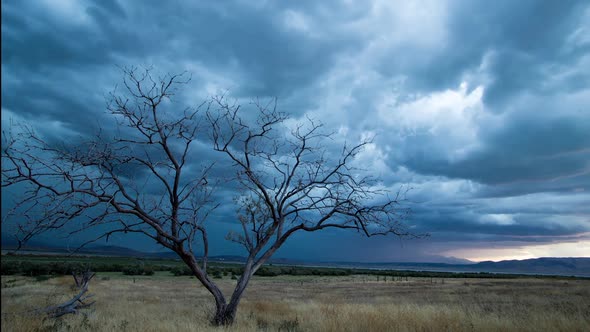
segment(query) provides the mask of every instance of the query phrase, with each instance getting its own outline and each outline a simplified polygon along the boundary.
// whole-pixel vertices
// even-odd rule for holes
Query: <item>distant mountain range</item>
[[[307,260],[299,260],[280,258],[271,259],[269,263],[280,265],[292,265],[372,269],[454,272],[479,272],[525,274],[558,275],[590,277],[590,258],[558,258],[549,257],[545,258],[518,260],[506,260],[497,262],[487,261],[476,263],[457,259],[456,263],[393,262],[375,263],[351,262],[326,262]],[[93,255],[135,257],[161,259],[179,259],[174,252],[144,252],[119,246],[90,245],[79,250],[74,254],[81,255]],[[72,253],[75,248],[69,248],[59,247],[40,242],[31,242],[25,247],[21,249],[22,253],[51,254],[65,254]],[[210,261],[227,262],[245,262],[245,257],[232,255],[210,257]],[[2,238],[2,251],[13,250],[17,247],[17,242]]]
[[[590,258],[562,258],[544,257],[544,258],[517,260],[506,260],[497,262],[487,261],[481,262],[474,265],[477,269],[494,272],[514,271],[520,273],[547,274],[572,275],[577,275],[590,277]]]
[[[590,258],[579,257],[579,258],[566,257],[562,258],[552,257],[520,260],[506,260],[497,262],[487,261],[477,263],[465,264],[429,263],[331,263],[330,266],[346,266],[360,268],[406,270],[425,271],[456,272],[488,272],[493,273],[526,274],[553,275],[572,276],[590,277]]]
[[[47,243],[40,241],[29,241],[26,245],[19,249],[19,252],[25,253],[52,254],[98,255],[109,256],[135,257],[152,258],[178,258],[178,256],[172,252],[145,252],[132,249],[127,247],[104,245],[94,245],[90,244],[78,250],[76,245],[65,247]],[[8,238],[2,238],[2,242],[1,246],[3,251],[17,250],[18,244],[15,240]]]

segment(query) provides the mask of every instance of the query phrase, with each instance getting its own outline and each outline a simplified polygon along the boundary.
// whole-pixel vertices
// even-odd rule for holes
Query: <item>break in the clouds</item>
[[[402,185],[412,186],[409,197],[413,204],[412,227],[418,232],[431,232],[429,240],[403,241],[393,238],[366,239],[342,231],[300,236],[288,243],[278,256],[338,260],[389,260],[434,259],[436,254],[475,259],[550,256],[589,256],[590,230],[590,4],[586,1],[273,1],[105,1],[49,0],[45,1],[2,1],[2,127],[12,121],[27,121],[55,140],[90,134],[113,123],[104,112],[104,97],[121,79],[120,65],[148,65],[163,73],[189,71],[193,81],[179,97],[179,104],[197,105],[211,95],[224,91],[238,100],[277,97],[280,109],[291,114],[294,122],[306,116],[323,121],[336,135],[335,142],[354,141],[364,137],[375,137],[356,162],[383,178],[383,186],[396,190]],[[223,240],[223,233],[231,229],[231,224],[219,223],[215,230],[220,240],[213,244],[214,254],[238,253],[238,248]],[[235,210],[224,205],[217,217],[230,219]],[[215,158],[204,141],[198,151],[208,158]],[[228,187],[218,197],[231,196]]]

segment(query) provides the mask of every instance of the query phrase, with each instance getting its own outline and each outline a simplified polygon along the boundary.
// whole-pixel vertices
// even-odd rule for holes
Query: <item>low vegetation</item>
[[[98,272],[120,272],[126,275],[153,275],[156,271],[167,272],[174,276],[191,276],[192,272],[180,261],[172,259],[146,259],[127,257],[84,256],[36,255],[2,255],[1,270],[3,275],[19,275],[37,277],[43,277],[59,275],[68,275],[74,271],[82,271],[88,269]],[[292,266],[269,264],[259,269],[254,275],[267,277],[286,276],[339,276],[364,275],[391,281],[413,277],[442,278],[492,278],[503,279],[536,277],[545,278],[568,279],[576,279],[576,277],[560,276],[539,276],[476,272],[446,272],[395,270],[383,270],[352,268]],[[243,268],[240,264],[223,262],[210,262],[208,272],[214,276],[242,275]]]
[[[282,275],[275,277],[254,276],[251,287],[246,292],[235,323],[229,330],[236,331],[590,331],[590,280],[567,280],[532,278],[495,279],[481,278],[444,278],[413,277],[393,279],[367,275],[321,276]],[[214,310],[207,291],[189,276],[174,277],[168,272],[157,272],[151,276],[127,276],[119,272],[103,272],[97,274],[90,287],[97,303],[84,314],[64,316],[58,319],[49,319],[42,316],[24,314],[29,310],[51,304],[70,297],[72,280],[70,276],[58,276],[42,281],[26,276],[2,276],[2,331],[223,331],[227,328],[211,326],[209,319]],[[230,292],[235,283],[230,274],[221,273],[217,281],[224,292]]]

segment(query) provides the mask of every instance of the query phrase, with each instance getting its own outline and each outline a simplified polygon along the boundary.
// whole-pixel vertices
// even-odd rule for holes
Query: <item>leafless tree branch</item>
[[[179,87],[190,80],[186,73],[154,79],[150,69],[124,68],[124,89],[120,94],[116,89],[108,95],[107,111],[118,120],[119,130],[112,138],[100,133],[93,139],[77,144],[51,144],[28,126],[16,126],[3,134],[2,161],[2,188],[18,185],[27,188],[8,216],[17,216],[20,220],[16,224],[19,243],[24,243],[34,236],[46,231],[61,229],[70,235],[93,228],[108,229],[85,244],[101,239],[107,239],[115,233],[138,233],[143,234],[176,253],[191,269],[200,282],[213,294],[219,307],[225,307],[224,296],[207,273],[208,240],[204,221],[214,207],[211,196],[214,185],[206,180],[212,166],[210,162],[200,174],[186,168],[188,158],[195,156],[191,148],[201,132],[198,113],[206,104],[167,114],[166,109]],[[204,252],[203,265],[197,264],[198,256],[193,247],[197,241],[196,234],[201,234],[200,251]],[[140,178],[145,178],[145,184],[141,185]]]
[[[236,177],[244,193],[236,202],[240,206],[238,219],[243,231],[229,233],[227,239],[242,245],[249,253],[243,274],[236,285],[230,304],[236,306],[251,276],[297,231],[313,232],[328,228],[349,229],[358,231],[367,236],[394,234],[401,237],[420,237],[425,235],[414,234],[409,231],[404,223],[411,211],[405,204],[405,191],[399,190],[392,198],[387,191],[380,189],[378,180],[352,167],[353,161],[370,141],[362,141],[352,146],[344,145],[337,156],[330,155],[323,142],[332,138],[332,133],[326,133],[321,123],[309,118],[289,131],[286,125],[287,115],[276,110],[276,99],[264,104],[257,101],[252,102],[259,115],[254,122],[242,117],[240,106],[229,102],[224,96],[214,97],[207,116],[212,131],[211,135],[215,150],[225,154],[233,163],[236,170]]]
[[[102,133],[82,144],[51,144],[29,127],[20,126],[17,132],[4,132],[2,152],[2,187],[25,186],[26,190],[9,215],[24,219],[17,223],[19,240],[23,242],[44,231],[61,229],[70,235],[96,227],[107,229],[91,242],[121,233],[140,233],[176,253],[215,299],[216,309],[213,322],[219,325],[232,324],[238,305],[252,275],[296,232],[312,232],[330,228],[354,230],[367,236],[392,234],[404,237],[418,237],[404,225],[410,211],[405,202],[405,191],[401,190],[392,195],[382,188],[378,180],[351,166],[370,140],[366,140],[350,146],[345,144],[336,155],[324,144],[333,137],[321,123],[311,118],[289,128],[287,114],[278,111],[276,98],[267,102],[253,101],[257,116],[250,119],[243,114],[238,104],[229,102],[224,96],[215,97],[207,103],[170,114],[165,111],[178,88],[190,79],[184,74],[154,78],[150,69],[124,68],[123,94],[114,90],[109,96],[107,111],[118,120],[119,129],[112,139]],[[206,109],[204,119],[211,136],[213,148],[232,161],[241,194],[236,200],[241,230],[228,234],[227,239],[243,246],[248,254],[242,273],[228,302],[207,272],[210,239],[205,219],[217,206],[212,197],[213,186],[207,180],[214,165],[210,163],[197,175],[188,168],[192,145],[203,131],[198,111]],[[196,255],[195,244],[200,244],[201,256]]]
[[[78,313],[80,309],[88,308],[95,303],[95,301],[89,302],[84,302],[93,296],[91,295],[87,295],[89,283],[91,279],[96,275],[88,270],[86,271],[77,273],[73,271],[72,275],[74,279],[76,288],[80,291],[69,300],[63,303],[36,310],[37,313],[44,313],[54,318],[60,317],[67,314],[74,314]]]

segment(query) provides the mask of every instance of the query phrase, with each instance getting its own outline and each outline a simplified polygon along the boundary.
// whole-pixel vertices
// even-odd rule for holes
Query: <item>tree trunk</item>
[[[212,318],[211,323],[216,326],[227,326],[232,324],[235,318],[235,314],[237,309],[237,305],[228,305],[222,292],[216,284],[210,280],[206,273],[200,269],[194,256],[181,250],[180,252],[177,252],[193,273],[193,274],[201,283],[214,297],[216,306],[214,315]]]
[[[238,306],[234,303],[229,303],[231,304],[216,307],[216,311],[212,321],[212,324],[216,326],[229,326],[233,324],[236,316]]]
[[[244,267],[244,270],[236,285],[229,303],[227,303],[225,297],[217,285],[213,281],[208,278],[207,274],[201,271],[194,256],[185,252],[179,252],[180,256],[193,272],[193,274],[214,297],[216,306],[215,313],[212,319],[211,323],[216,326],[229,326],[233,324],[235,320],[238,306],[242,296],[253,274],[259,268],[253,266],[254,264],[253,258],[250,258]]]
[[[227,304],[216,301],[216,312],[213,318],[213,324],[217,326],[229,326],[233,324],[235,320],[239,303],[252,275],[251,264],[248,264],[244,272],[241,277],[240,277],[232,295],[230,302]]]

